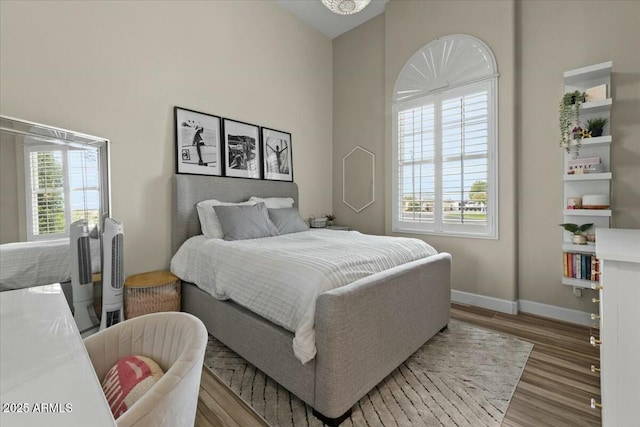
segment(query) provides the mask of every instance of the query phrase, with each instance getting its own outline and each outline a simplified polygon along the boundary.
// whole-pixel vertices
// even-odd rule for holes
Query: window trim
[[[392,104],[392,232],[457,237],[488,239],[499,239],[498,226],[499,191],[498,168],[498,108],[497,75],[494,74],[486,78],[453,87],[440,88],[432,92],[413,97]],[[427,227],[400,221],[399,216],[398,172],[399,167],[398,138],[398,115],[399,111],[426,104],[425,100],[432,100],[434,96],[455,96],[461,93],[466,93],[470,86],[477,86],[481,84],[487,84],[489,97],[488,108],[487,163],[487,191],[491,196],[487,204],[487,226],[481,226],[482,231],[478,232],[478,228],[471,225],[451,224],[445,225],[442,220],[442,212],[438,209],[434,209],[434,226]],[[439,134],[440,126],[436,126],[436,143],[434,149],[435,166],[434,168],[435,178],[434,182],[436,195],[442,191],[442,173],[439,169],[442,163],[442,142]],[[436,110],[436,121],[440,121],[440,116]]]
[[[25,145],[23,158],[25,181],[24,191],[25,195],[26,227],[26,233],[27,241],[35,241],[57,239],[69,237],[69,227],[72,222],[73,216],[71,201],[73,193],[92,191],[96,191],[100,192],[100,186],[101,182],[98,178],[97,186],[75,187],[71,187],[71,153],[76,152],[73,147],[62,145]],[[33,199],[34,195],[32,183],[31,153],[39,153],[41,152],[61,152],[62,165],[61,164],[63,180],[61,190],[55,192],[63,195],[64,205],[64,213],[65,229],[63,233],[34,234],[34,221],[37,214],[33,211],[34,203]],[[84,152],[84,149],[80,149],[79,152]],[[98,161],[98,169],[101,167]]]

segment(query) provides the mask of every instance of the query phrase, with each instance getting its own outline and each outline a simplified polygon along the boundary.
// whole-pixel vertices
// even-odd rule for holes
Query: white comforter
[[[71,281],[71,254],[69,238],[62,238],[53,240],[8,243],[0,245],[0,290],[17,289],[41,285]],[[90,239],[92,272],[99,272],[101,267],[100,239]]]
[[[312,359],[316,354],[314,325],[315,311],[317,297],[324,292],[345,285],[372,274],[437,253],[435,249],[421,240],[395,237],[365,235],[355,231],[311,230],[274,237],[236,241],[226,241],[219,239],[208,239],[202,235],[193,237],[187,240],[172,259],[171,271],[183,280],[194,283],[218,299],[230,299],[278,325],[295,333],[293,344],[294,354],[303,364]]]

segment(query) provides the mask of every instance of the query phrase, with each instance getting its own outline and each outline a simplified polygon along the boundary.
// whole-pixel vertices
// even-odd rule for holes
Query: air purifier
[[[118,221],[111,218],[105,218],[104,223],[102,241],[103,246],[102,285],[102,313],[100,325],[100,331],[124,320],[123,301],[124,271],[123,266],[123,225]]]
[[[72,300],[74,315],[74,319],[82,336],[90,335],[98,327],[99,322],[95,313],[90,246],[90,233],[87,221],[83,219],[72,223],[70,227],[71,276],[72,292]]]

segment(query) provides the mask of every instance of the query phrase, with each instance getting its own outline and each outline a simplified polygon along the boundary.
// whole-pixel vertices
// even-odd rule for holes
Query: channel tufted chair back
[[[187,313],[175,312],[163,312],[136,317],[103,330],[85,339],[85,345],[99,380],[102,382],[110,368],[121,358],[128,355],[141,355],[153,359],[165,372],[161,379],[139,400],[116,420],[118,427],[183,427],[193,427],[195,419],[203,361],[208,338],[206,328],[198,318]]]

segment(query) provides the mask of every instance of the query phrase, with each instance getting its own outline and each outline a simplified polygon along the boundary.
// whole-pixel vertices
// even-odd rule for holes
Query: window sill
[[[428,235],[432,236],[445,237],[470,238],[474,239],[495,240],[499,240],[499,237],[497,233],[493,234],[477,234],[467,233],[445,232],[438,232],[422,230],[411,229],[398,227],[392,227],[392,233],[403,234]]]

